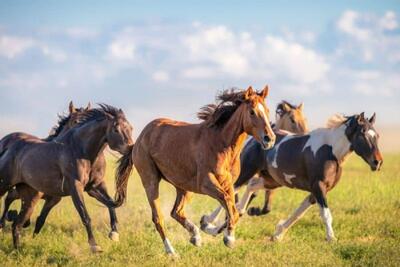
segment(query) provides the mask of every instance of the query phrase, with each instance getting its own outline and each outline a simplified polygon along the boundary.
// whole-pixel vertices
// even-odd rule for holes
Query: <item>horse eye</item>
[[[290,122],[295,123],[295,120],[292,118],[289,119],[292,121]]]
[[[251,115],[254,115],[255,113],[253,109],[251,109],[250,112]]]

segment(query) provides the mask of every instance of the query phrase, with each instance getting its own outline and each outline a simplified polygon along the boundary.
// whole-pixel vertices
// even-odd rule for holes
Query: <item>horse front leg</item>
[[[69,178],[68,180],[70,189],[70,193],[73,201],[73,203],[81,218],[82,222],[84,225],[86,229],[88,237],[88,242],[90,246],[90,248],[93,253],[102,252],[102,250],[100,246],[98,246],[96,242],[92,231],[91,220],[86,208],[84,201],[83,193],[84,191],[84,187],[80,181],[73,178]]]
[[[119,235],[117,227],[118,222],[114,206],[115,206],[114,201],[108,193],[105,182],[103,182],[98,185],[87,190],[87,192],[89,195],[97,200],[108,208],[110,217],[110,222],[111,230],[109,234],[109,238],[113,241],[119,241]]]

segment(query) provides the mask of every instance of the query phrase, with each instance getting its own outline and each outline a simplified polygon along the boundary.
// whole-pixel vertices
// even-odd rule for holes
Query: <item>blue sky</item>
[[[0,1],[0,136],[12,131],[20,130],[44,136],[56,121],[56,114],[65,111],[70,99],[78,105],[84,105],[88,102],[104,102],[123,108],[138,131],[153,118],[162,116],[196,122],[195,115],[199,107],[212,101],[219,90],[233,86],[262,88],[266,83],[270,85],[270,96],[267,102],[273,109],[282,98],[296,103],[305,102],[305,112],[312,127],[322,126],[327,117],[337,112],[349,114],[365,111],[369,114],[376,110],[380,125],[400,125],[400,119],[400,27],[399,23],[400,5],[397,1],[241,1]]]

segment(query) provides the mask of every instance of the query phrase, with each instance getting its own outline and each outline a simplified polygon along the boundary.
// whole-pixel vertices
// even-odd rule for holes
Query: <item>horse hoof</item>
[[[171,258],[172,260],[176,260],[180,259],[180,258],[179,254],[178,254],[174,252],[167,252],[167,256]]]
[[[233,237],[225,236],[224,235],[223,241],[226,247],[227,246],[228,248],[232,248],[234,247],[235,239]]]
[[[190,244],[191,242],[194,246],[199,247],[200,247],[202,243],[201,236],[199,235],[195,235],[197,236],[192,236],[190,239]]]
[[[273,234],[275,235],[271,236],[270,240],[273,242],[278,242],[282,241],[283,236],[281,235]]]
[[[91,252],[94,253],[99,253],[103,252],[102,248],[100,246],[96,245],[92,246],[90,246]]]
[[[331,236],[326,238],[327,242],[331,243],[335,243],[337,240],[338,239],[334,236]]]
[[[111,231],[109,235],[109,237],[112,241],[117,242],[119,241],[119,233],[115,231]]]

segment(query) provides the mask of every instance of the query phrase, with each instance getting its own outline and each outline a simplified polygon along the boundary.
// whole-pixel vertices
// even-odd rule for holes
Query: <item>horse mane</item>
[[[279,103],[278,104],[276,108],[276,113],[280,116],[282,116],[285,112],[283,107],[285,104],[289,106],[291,109],[295,109],[298,108],[294,105],[285,100],[283,100]]]
[[[245,91],[234,88],[229,89],[225,90],[218,94],[216,98],[217,104],[210,104],[203,106],[197,114],[197,117],[205,123],[209,127],[215,127],[219,128],[225,125],[230,118],[244,100],[244,95]]]
[[[123,111],[112,106],[107,104],[101,103],[98,108],[91,109],[79,115],[79,121],[77,125],[80,126],[87,123],[91,121],[99,121],[105,119],[109,115],[113,117],[124,116]]]
[[[62,114],[58,114],[58,121],[57,123],[51,130],[48,137],[44,139],[47,141],[51,140],[59,135],[70,119],[71,118],[71,114],[66,115]]]
[[[342,125],[348,121],[351,117],[343,115],[344,114],[335,114],[329,118],[328,119],[326,124],[326,128],[332,129],[340,127]]]

